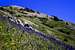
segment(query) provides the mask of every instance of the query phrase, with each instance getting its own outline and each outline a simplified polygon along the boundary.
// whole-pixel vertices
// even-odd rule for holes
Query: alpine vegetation
[[[52,15],[50,16],[46,14],[38,12],[28,8],[24,8],[19,6],[7,6],[3,7],[0,7],[0,50],[75,50],[75,24],[68,22],[64,21],[60,19],[56,16]]]

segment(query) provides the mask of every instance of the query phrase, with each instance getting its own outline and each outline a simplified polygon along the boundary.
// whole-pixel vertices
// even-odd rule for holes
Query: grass
[[[14,26],[9,24],[10,23],[6,23],[8,22],[4,20],[1,21],[0,19],[0,50],[48,50],[49,49],[54,50],[54,49],[58,50],[59,47],[61,50],[64,50],[64,48],[63,48],[57,44],[56,44],[49,40],[48,41],[44,39],[43,39],[40,37],[32,33],[23,32],[22,30],[18,29]],[[50,20],[46,18],[31,17],[22,16],[23,14],[21,16],[21,12],[20,15],[18,12],[19,9],[12,7],[6,7],[8,8],[4,7],[5,10],[2,10],[4,11],[8,10],[6,11],[11,11],[12,13],[11,9],[13,9],[13,12],[16,12],[17,10],[17,13],[14,13],[16,16],[18,18],[22,20],[24,21],[22,22],[28,22],[31,26],[32,24],[32,27],[42,32],[46,35],[51,35],[56,37],[64,42],[64,43],[75,46],[74,43],[75,45],[75,38],[74,40],[75,37],[71,37],[74,36],[75,36],[75,31],[74,30],[70,30],[70,29],[63,27],[67,24],[63,21],[60,21]],[[61,28],[62,31],[58,30],[58,28]],[[70,33],[71,34],[67,35],[68,31]],[[12,14],[10,12],[8,13]],[[2,14],[0,14],[0,15],[4,15]],[[50,48],[51,46],[52,48],[53,49]],[[75,25],[74,23],[73,26]]]
[[[7,32],[7,29],[9,26],[6,21],[0,21],[0,50],[17,50],[15,49],[20,50],[26,50],[24,49],[29,50],[48,50],[49,46],[51,46],[53,48],[59,48],[58,45],[56,45],[50,41],[46,41],[43,39],[42,39],[34,34],[31,33],[31,34],[24,32],[24,33],[20,30],[13,26],[12,27],[10,30],[9,28]]]
[[[23,18],[32,22],[35,23],[36,25],[33,25],[33,27],[46,34],[45,35],[53,35],[53,36],[56,36],[58,39],[62,40],[64,42],[71,45],[75,44],[75,39],[69,36],[66,35],[64,35],[65,33],[63,34],[62,32],[59,32],[58,30],[51,28],[43,24],[42,24],[42,22],[39,21],[39,19],[36,20],[36,18],[32,18],[31,20],[30,18]],[[57,27],[63,27],[65,24],[63,22],[60,22],[60,21],[56,22],[57,23]],[[69,31],[68,29],[64,30],[65,32],[68,32]],[[64,41],[64,39],[67,39],[67,41]],[[36,25],[38,25],[37,27]],[[56,26],[53,26],[56,27]],[[53,24],[53,23],[52,24]],[[59,24],[58,24],[59,23]],[[63,23],[63,24],[62,24]],[[49,25],[49,24],[48,24]],[[60,24],[60,25],[59,25]]]

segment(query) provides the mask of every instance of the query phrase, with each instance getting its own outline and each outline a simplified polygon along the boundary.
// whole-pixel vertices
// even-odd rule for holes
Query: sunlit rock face
[[[75,24],[68,22],[64,21],[60,19],[56,16],[52,15],[51,16],[46,14],[35,11],[31,9],[18,6],[7,6],[5,7],[0,7],[0,50],[75,50]]]

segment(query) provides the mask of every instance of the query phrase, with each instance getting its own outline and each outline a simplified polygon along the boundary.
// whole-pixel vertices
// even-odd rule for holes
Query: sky
[[[68,21],[74,23],[75,23],[75,0],[0,0],[0,6],[5,6],[16,5],[24,7],[27,7],[36,11],[37,11],[50,15],[54,15],[61,19],[66,20],[64,21]]]

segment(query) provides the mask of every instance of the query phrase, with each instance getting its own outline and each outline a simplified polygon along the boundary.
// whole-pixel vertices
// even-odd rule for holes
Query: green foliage
[[[40,22],[41,20],[43,24],[47,22],[49,20],[46,18],[40,18],[39,16]]]
[[[44,41],[46,40],[42,38],[41,37],[36,35],[32,33],[23,32],[22,30],[18,29],[14,26],[8,23],[6,22],[8,21],[3,20],[1,21],[0,22],[0,50],[49,50],[49,46],[53,48],[50,50],[54,50],[54,48],[57,50],[58,50],[59,47],[61,50],[64,50],[62,47],[57,44],[53,43],[52,41],[48,40]],[[44,35],[51,35],[62,41],[67,44],[72,45],[74,45],[75,47],[74,43],[75,45],[75,31],[68,28],[66,28],[64,27],[70,23],[65,23],[65,22],[60,20],[56,17],[53,17],[55,18],[50,20],[46,17],[47,18],[34,17],[30,18],[23,16],[24,15],[19,12],[20,10],[18,8],[12,7],[0,7],[0,10],[2,10],[10,13],[11,16],[14,12],[14,15],[17,17],[19,17],[19,19],[23,20],[23,22],[29,22],[29,23],[31,26],[39,31],[44,33]],[[31,13],[34,12],[33,10],[29,9],[27,11]],[[71,24],[74,26],[75,26],[75,24]],[[1,12],[0,15],[3,15]],[[26,11],[26,10],[22,10],[25,11]],[[37,13],[39,13],[38,11]]]
[[[55,21],[51,20],[53,21],[48,21],[43,24],[51,28],[58,27],[64,27],[65,26],[64,22],[59,21]]]
[[[31,34],[24,32],[22,32],[19,28],[18,30],[15,26],[11,25],[13,27],[9,27],[10,23],[9,26],[6,21],[0,21],[0,50],[26,50],[24,49],[29,50],[33,50],[33,49],[37,50],[35,49],[40,50],[48,50],[48,46],[50,45],[52,47],[57,48],[57,44],[55,47],[55,44],[49,41],[45,41],[45,40],[39,37],[32,33]],[[8,32],[7,30],[8,28]]]
[[[17,14],[14,16],[19,17],[23,16],[21,15],[23,14]]]
[[[53,19],[55,21],[64,21],[60,19],[56,16],[52,15],[51,14],[52,18],[50,19]]]
[[[71,32],[71,30],[66,28],[62,28],[64,29],[58,29],[59,31],[65,33],[69,35]]]
[[[35,13],[35,11],[31,9],[27,8],[24,9],[28,12],[32,12]]]

